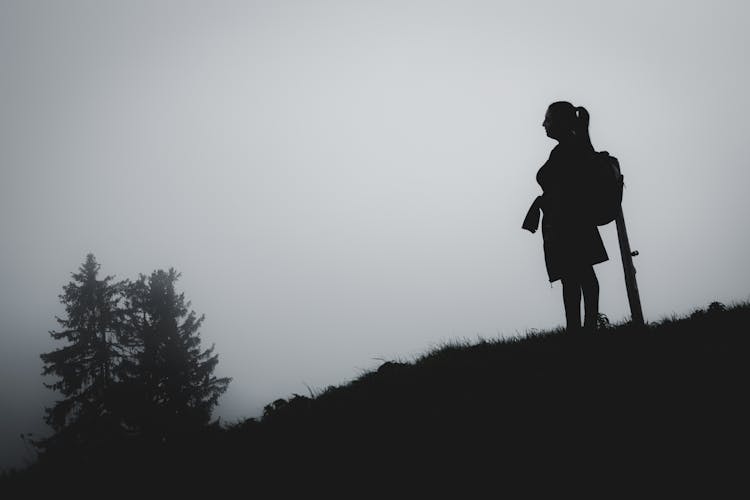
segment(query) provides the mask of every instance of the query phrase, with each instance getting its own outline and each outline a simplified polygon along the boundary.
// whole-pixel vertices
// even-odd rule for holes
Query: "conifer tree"
[[[199,331],[205,316],[197,317],[183,293],[176,293],[175,284],[181,275],[173,269],[155,271],[148,277],[143,275],[128,287],[126,308],[128,317],[124,344],[132,350],[132,356],[121,364],[130,397],[128,422],[141,433],[152,438],[163,440],[167,435],[196,429],[208,423],[214,406],[230,382],[231,378],[218,378],[212,374],[218,362],[218,355],[213,353],[214,347],[202,351]]]
[[[57,376],[57,380],[45,386],[61,393],[63,397],[46,410],[45,419],[56,433],[52,436],[37,443],[41,449],[52,449],[55,445],[68,446],[77,446],[94,443],[106,436],[110,436],[117,425],[117,415],[113,412],[109,390],[117,381],[117,365],[123,354],[118,342],[121,324],[121,311],[119,307],[124,282],[114,283],[112,275],[98,280],[99,265],[93,254],[88,254],[77,272],[72,274],[72,281],[63,287],[63,292],[59,297],[66,311],[65,318],[55,317],[62,329],[49,332],[53,339],[65,341],[67,345],[40,355],[44,364],[43,375]]]

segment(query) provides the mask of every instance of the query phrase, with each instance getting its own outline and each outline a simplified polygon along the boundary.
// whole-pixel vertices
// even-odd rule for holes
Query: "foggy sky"
[[[408,360],[449,340],[514,335],[564,324],[560,284],[548,284],[540,236],[519,229],[528,205],[540,191],[534,176],[554,145],[541,126],[547,104],[563,99],[589,108],[593,146],[619,157],[625,177],[624,211],[633,248],[645,317],[653,321],[716,301],[750,299],[746,134],[750,109],[747,20],[750,9],[743,1],[331,1],[0,1],[0,407],[0,467],[19,463],[28,455],[18,437],[21,432],[44,432],[41,409],[56,396],[42,387],[40,353],[59,347],[48,335],[62,309],[57,296],[90,251],[102,265],[102,273],[122,279],[173,266],[184,275],[178,284],[197,312],[207,314],[201,337],[219,353],[218,375],[234,379],[215,414],[226,421],[255,416],[273,399],[345,382],[389,359]],[[601,230],[611,261],[595,267],[601,283],[601,310],[616,322],[629,315],[614,224]]]

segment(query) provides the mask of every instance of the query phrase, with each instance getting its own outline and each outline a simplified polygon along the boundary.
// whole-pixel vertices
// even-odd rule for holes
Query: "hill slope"
[[[262,419],[243,422],[156,446],[133,442],[67,462],[46,460],[5,482],[22,485],[91,483],[91,477],[109,485],[125,475],[132,485],[146,482],[192,489],[199,486],[285,485],[292,477],[306,485],[357,479],[360,485],[407,479],[412,483],[439,485],[441,479],[475,477],[485,471],[504,483],[514,474],[589,478],[618,473],[623,478],[684,478],[688,471],[719,470],[729,477],[740,463],[729,457],[745,452],[743,437],[748,423],[747,396],[750,304],[726,308],[716,303],[681,320],[674,318],[640,328],[622,324],[588,336],[572,337],[561,330],[534,334],[517,339],[446,346],[426,354],[412,363],[384,363],[380,368],[339,387],[331,387],[314,397],[297,396],[269,404]]]

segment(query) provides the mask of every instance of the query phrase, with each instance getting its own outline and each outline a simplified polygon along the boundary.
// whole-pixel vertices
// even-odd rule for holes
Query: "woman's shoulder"
[[[545,162],[541,167],[539,171],[540,172],[554,166],[557,163],[564,157],[564,151],[559,143],[550,151],[548,159]]]
[[[570,141],[569,143],[561,143],[555,146],[551,151],[549,159],[547,163],[563,165],[566,166],[578,164],[582,158],[590,155],[590,150],[585,145]]]
[[[550,158],[560,155],[560,153],[564,151],[565,147],[563,143],[559,143],[554,146],[550,152]]]
[[[549,165],[562,164],[567,162],[570,158],[573,152],[569,144],[558,143],[556,146],[554,146],[550,152],[549,157],[545,165]]]

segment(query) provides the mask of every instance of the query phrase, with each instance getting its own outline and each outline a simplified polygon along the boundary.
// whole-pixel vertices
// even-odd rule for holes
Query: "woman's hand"
[[[530,207],[523,222],[522,228],[527,230],[531,232],[532,234],[536,232],[539,226],[540,212],[542,210],[542,206],[543,200],[542,196],[538,196],[534,201]]]

